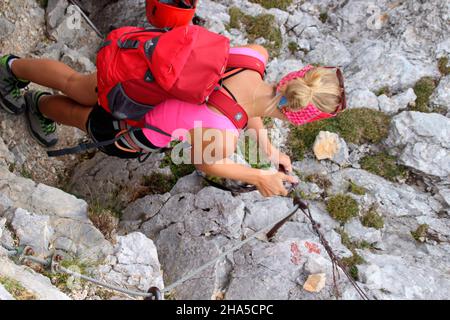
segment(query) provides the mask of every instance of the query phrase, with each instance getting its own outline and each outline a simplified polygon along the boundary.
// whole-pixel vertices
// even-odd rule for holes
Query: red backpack
[[[177,99],[196,104],[209,103],[226,115],[239,130],[245,128],[249,118],[245,111],[235,100],[224,93],[222,89],[222,81],[242,70],[248,69],[258,71],[264,78],[265,66],[259,59],[249,56],[230,53],[230,44],[229,39],[198,26],[190,25],[169,30],[161,29],[147,29],[135,27],[126,27],[115,30],[107,36],[97,56],[99,104],[117,119],[126,121],[131,127],[146,128],[171,136],[157,128],[146,125],[143,117],[158,104],[168,99]],[[58,156],[81,151],[79,147],[60,151],[49,152],[49,156]],[[90,144],[82,147],[83,151],[100,145]],[[103,146],[114,142],[113,140],[99,143]]]
[[[264,74],[264,65],[256,58],[245,56],[230,56],[230,50],[229,39],[198,26],[184,26],[169,31],[131,27],[120,28],[109,34],[97,57],[99,104],[119,120],[125,120],[133,126],[142,126],[141,119],[156,105],[168,99],[174,98],[196,104],[201,104],[207,101],[212,104],[227,115],[237,128],[241,129],[245,127],[248,119],[242,108],[230,98],[226,99],[220,90],[220,80],[237,68],[255,69]]]

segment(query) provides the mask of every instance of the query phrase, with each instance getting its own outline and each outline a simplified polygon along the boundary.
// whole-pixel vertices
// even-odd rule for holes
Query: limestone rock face
[[[437,88],[433,94],[431,98],[431,102],[435,107],[439,107],[443,108],[447,110],[447,112],[450,112],[450,75],[445,77],[444,77],[440,82]]]
[[[449,177],[450,173],[450,142],[448,138],[450,134],[450,119],[438,114],[428,114],[417,112],[404,112],[393,118],[389,137],[386,144],[392,149],[392,153],[398,155],[401,162],[405,165],[413,168],[426,174],[436,176],[445,179]]]
[[[321,132],[314,148],[318,159],[308,156],[292,165],[302,179],[296,191],[310,202],[311,212],[338,257],[349,258],[358,253],[364,262],[357,266],[358,284],[374,299],[449,299],[450,231],[449,77],[438,71],[438,59],[450,57],[450,7],[447,1],[389,1],[331,0],[297,1],[287,9],[267,9],[253,1],[202,0],[197,12],[205,21],[205,27],[230,38],[232,47],[253,43],[268,46],[272,54],[267,70],[267,82],[275,84],[288,73],[314,63],[343,67],[349,108],[367,108],[383,112],[393,118],[388,139],[381,144],[349,145],[334,133]],[[41,257],[57,251],[76,262],[89,264],[86,273],[124,288],[145,291],[152,286],[164,287],[171,284],[269,224],[280,219],[293,206],[292,199],[276,197],[265,199],[257,192],[239,195],[205,186],[197,173],[182,178],[167,194],[148,194],[144,179],[153,173],[171,174],[169,167],[161,168],[164,155],[154,155],[145,164],[108,157],[100,153],[85,156],[49,159],[44,150],[29,137],[23,117],[14,117],[0,111],[0,241],[10,246],[30,244]],[[334,299],[332,264],[307,218],[300,211],[271,239],[261,236],[175,289],[170,297],[183,299]],[[45,57],[61,61],[83,73],[95,72],[96,53],[102,40],[67,0],[49,0],[46,10],[36,0],[0,1],[0,49],[25,57]],[[127,25],[147,26],[144,0],[78,0],[82,9],[104,34],[116,27]],[[14,264],[0,245],[0,277],[12,278],[37,299],[69,299],[53,285],[48,278],[27,267]],[[387,150],[412,171],[407,180],[393,183],[361,169],[363,157]],[[344,225],[332,219],[327,210],[328,199],[337,194],[347,194],[357,201],[360,214]],[[270,30],[274,41],[266,40],[267,33],[258,34],[258,27],[238,23],[229,8],[235,6],[250,18],[270,13],[279,29]],[[410,111],[416,100],[415,84],[423,77],[432,77],[438,84],[430,98],[431,114]],[[94,215],[103,207],[121,210],[120,230],[106,239],[105,225]],[[282,150],[288,147],[290,126],[277,119],[272,126],[271,138]],[[60,146],[72,146],[85,139],[84,132],[59,126]],[[68,294],[75,299],[109,299],[112,295],[87,284],[81,291]],[[342,300],[360,298],[341,272],[338,282]],[[362,218],[370,210],[376,211],[383,220],[384,228],[367,227]],[[0,285],[0,300],[14,298],[5,285]],[[365,194],[349,193],[352,183],[362,187]],[[420,227],[427,230],[417,240],[412,235]],[[303,178],[314,175],[323,180],[310,182]],[[246,164],[242,157],[234,156],[241,163]],[[43,89],[32,84],[31,89]]]

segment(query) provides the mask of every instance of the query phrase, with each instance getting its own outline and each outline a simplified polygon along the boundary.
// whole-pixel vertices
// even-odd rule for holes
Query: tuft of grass
[[[347,222],[352,218],[357,216],[359,212],[359,207],[357,201],[350,196],[341,194],[331,197],[327,202],[327,210],[331,217],[343,224]]]
[[[143,177],[143,186],[147,188],[147,194],[164,194],[171,191],[171,190],[176,184],[177,180],[174,176],[161,173],[155,172],[150,175]]]
[[[122,213],[114,210],[115,209],[103,207],[98,201],[90,204],[89,211],[89,218],[96,228],[104,235],[107,240],[113,240],[114,234],[118,227],[120,217]]]
[[[249,0],[250,2],[259,4],[265,8],[267,9],[276,8],[283,10],[285,10],[292,4],[293,0]]]
[[[415,231],[411,231],[411,234],[414,239],[418,242],[425,242],[428,233],[429,227],[429,225],[425,224],[421,224]]]
[[[366,189],[358,185],[351,181],[350,180],[349,189],[348,187],[348,192],[353,193],[353,194],[362,196],[366,194]]]
[[[429,104],[430,102],[430,98],[436,88],[436,83],[434,79],[430,77],[423,77],[416,83],[414,87],[414,91],[417,97],[414,108],[412,106],[412,110],[426,113],[430,112]]]
[[[390,117],[382,112],[365,108],[359,109],[350,109],[343,112],[336,117],[319,121],[296,127],[291,126],[290,134],[288,139],[290,151],[294,160],[302,160],[308,150],[311,150],[316,138],[320,131],[326,131],[333,132],[338,134],[349,143],[353,143],[359,145],[366,143],[376,144],[387,138],[389,130],[390,121]]]
[[[322,189],[326,191],[332,184],[330,180],[324,175],[317,174],[314,174],[307,176],[305,180],[308,182],[313,183],[317,185]]]
[[[341,243],[346,247],[352,252],[352,256],[341,259],[341,263],[345,266],[347,270],[354,279],[358,281],[359,279],[359,271],[357,266],[365,263],[364,259],[357,253],[356,249],[363,249],[372,248],[373,246],[364,241],[359,243],[351,241],[350,237],[345,231],[341,229],[342,230],[335,230],[341,235]]]
[[[441,57],[438,61],[438,68],[440,72],[443,76],[446,76],[450,74],[450,69],[449,58],[447,57]]]
[[[29,179],[33,179],[33,174],[24,166],[23,165],[20,171],[20,175],[24,178]]]
[[[371,207],[361,218],[361,222],[363,226],[380,230],[380,229],[384,228],[384,220],[382,216],[377,212],[375,208]]]
[[[8,277],[2,276],[0,276],[0,284],[17,300],[36,300],[37,298],[34,294],[22,286],[22,284],[16,280]]]
[[[70,280],[71,276],[65,273],[54,273],[44,270],[42,273],[50,279],[53,285],[63,292],[67,294],[71,293],[73,288],[70,287],[72,284]],[[87,269],[92,266],[88,265],[88,264],[77,259],[65,259],[61,262],[61,266],[67,269],[72,270],[76,272],[84,275],[88,275]],[[80,284],[84,284],[86,280],[80,279]]]
[[[403,178],[407,176],[407,169],[403,166],[399,165],[396,158],[385,153],[379,153],[381,154],[372,155],[364,157],[361,161],[361,167],[365,170],[374,174],[382,177],[390,181],[394,182],[399,178]]]
[[[263,38],[267,40],[265,44],[266,49],[268,50],[271,56],[275,57],[279,56],[283,41],[281,31],[277,24],[274,16],[270,14],[262,14],[254,17],[246,14],[236,7],[229,8],[230,21],[229,28],[239,29],[244,28],[247,33],[250,44],[254,42],[257,38]]]
[[[292,55],[295,55],[300,49],[299,45],[296,42],[292,41],[293,42],[289,42],[288,47],[288,49]]]
[[[365,263],[364,259],[359,255],[357,253],[353,253],[352,257],[348,257],[341,259],[341,263],[345,266],[350,274],[354,280],[359,281],[359,272],[358,265]]]
[[[192,173],[196,170],[195,166],[192,164],[187,163],[183,164],[177,164],[173,163],[171,156],[171,152],[170,150],[166,152],[166,155],[164,159],[163,159],[161,163],[160,168],[163,168],[170,167],[171,172],[175,180],[175,183],[179,179],[188,175]],[[177,144],[175,141],[172,145],[174,148]]]
[[[319,16],[319,20],[323,23],[326,23],[327,22],[329,17],[328,18],[328,13],[324,11],[322,12],[321,12]]]
[[[390,88],[387,86],[380,88],[379,90],[375,92],[375,95],[378,96],[385,95],[389,97],[392,96],[392,92]]]

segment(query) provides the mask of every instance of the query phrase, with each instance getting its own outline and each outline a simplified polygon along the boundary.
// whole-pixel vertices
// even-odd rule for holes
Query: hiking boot
[[[26,112],[26,116],[28,124],[29,129],[32,136],[41,144],[46,147],[50,147],[54,146],[58,142],[58,138],[56,133],[57,127],[55,122],[47,118],[39,111],[38,107],[38,103],[40,98],[45,95],[51,95],[50,93],[37,91],[30,91],[25,94]]]
[[[18,57],[11,55],[7,55],[0,58],[0,106],[4,109],[9,113],[17,115],[22,114],[25,110],[25,103],[24,98],[20,90],[28,86],[29,82],[18,79],[14,76],[9,66],[10,59],[18,59]]]

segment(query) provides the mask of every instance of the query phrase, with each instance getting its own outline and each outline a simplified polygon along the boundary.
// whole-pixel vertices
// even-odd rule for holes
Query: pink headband
[[[286,110],[285,107],[282,111],[289,121],[295,125],[301,125],[323,119],[331,118],[335,116],[334,114],[325,113],[317,108],[314,104],[310,103],[307,107],[295,112]],[[289,82],[298,78],[304,78],[305,74],[316,67],[309,65],[298,71],[290,73],[282,78],[277,87],[277,93],[281,92],[281,88]]]

